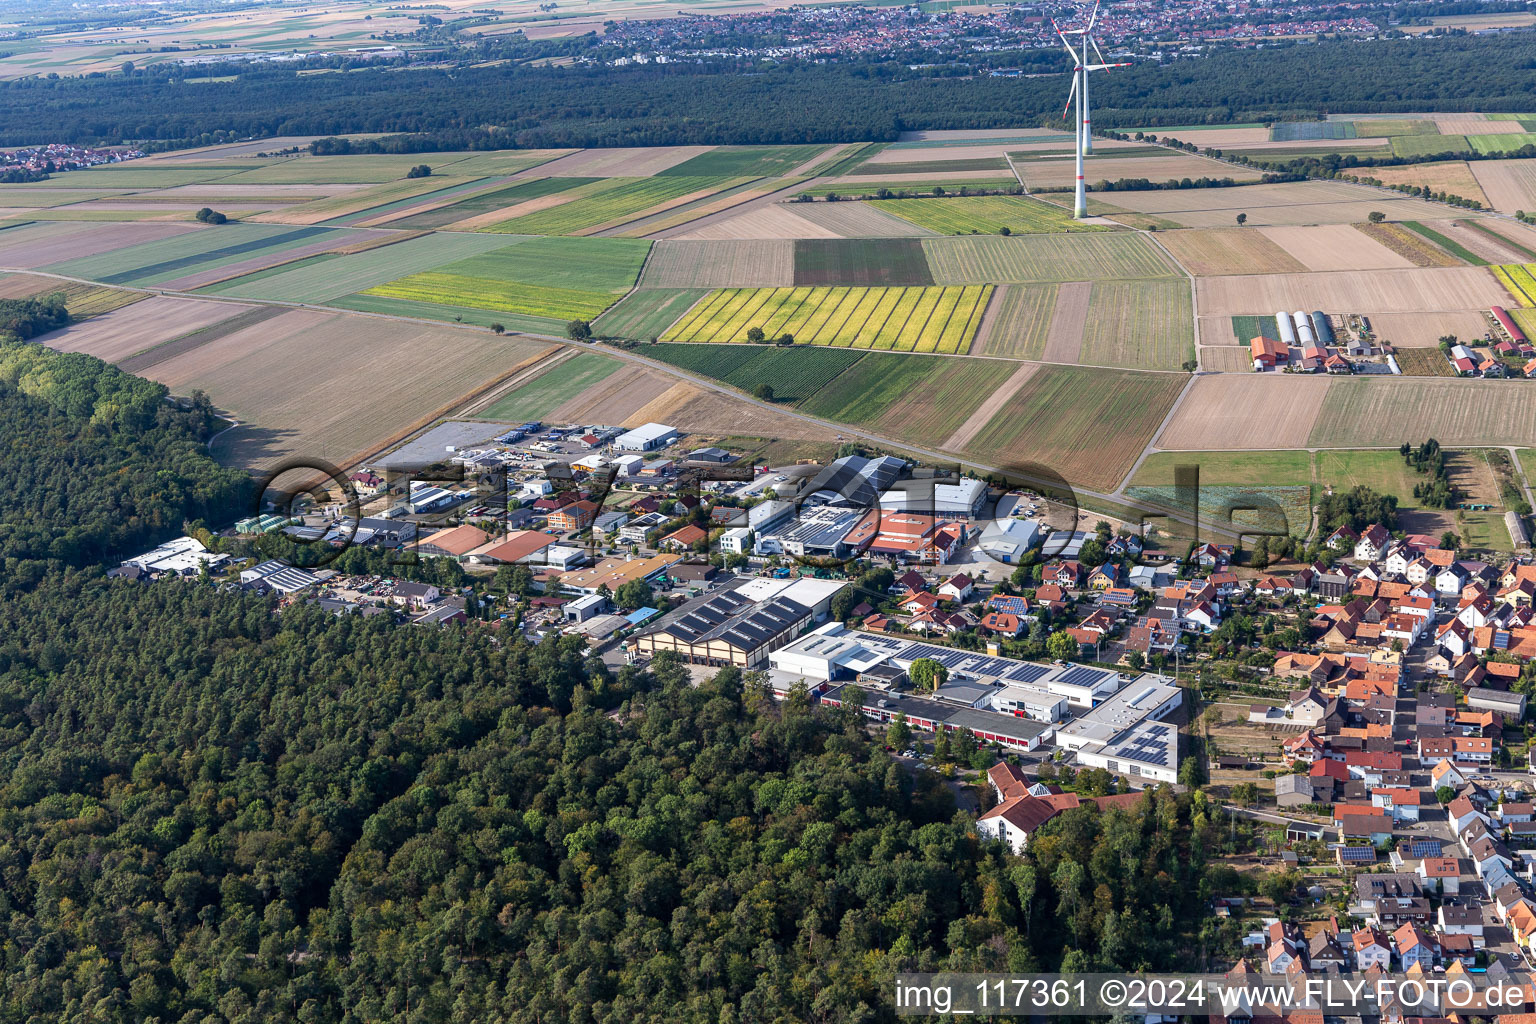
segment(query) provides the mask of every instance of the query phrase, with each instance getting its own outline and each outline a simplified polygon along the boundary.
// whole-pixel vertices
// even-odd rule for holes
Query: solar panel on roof
[[[1091,687],[1099,683],[1111,673],[1106,670],[1093,669],[1083,666],[1079,666],[1071,669],[1062,675],[1060,682],[1068,685],[1087,686]]]
[[[1340,859],[1346,862],[1357,863],[1374,863],[1376,859],[1376,852],[1373,847],[1365,846],[1344,846],[1338,848]]]
[[[1052,667],[1031,663],[1024,663],[1008,671],[1004,677],[1009,680],[1025,683],[1031,683],[1050,673]]]

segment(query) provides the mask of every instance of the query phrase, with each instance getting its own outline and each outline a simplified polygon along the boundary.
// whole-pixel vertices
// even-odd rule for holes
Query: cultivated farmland
[[[324,273],[315,273],[312,260],[250,274],[203,288],[205,293],[296,302],[322,303],[412,274],[432,269],[453,261],[507,246],[508,238],[481,234],[434,233],[404,240],[384,247],[342,256],[320,257],[326,264]]]
[[[1352,274],[1305,274],[1202,278],[1197,281],[1199,309],[1203,315],[1237,315],[1262,310],[1291,309],[1432,311],[1483,308],[1506,302],[1508,297],[1492,275],[1480,267],[1364,271]]]
[[[660,336],[690,308],[710,291],[704,288],[680,289],[642,289],[632,292],[593,323],[594,332],[600,336],[643,340]]]
[[[879,202],[818,202],[804,204],[782,205],[779,209],[792,212],[795,218],[811,227],[813,231],[836,237],[931,237],[935,232],[883,210],[884,204]],[[819,237],[817,233],[805,232],[795,237]]]
[[[803,164],[816,158],[827,150],[827,145],[814,144],[793,146],[720,146],[659,172],[657,176],[739,177],[781,176],[789,174]]]
[[[483,308],[554,319],[591,318],[597,316],[633,286],[651,243],[642,240],[547,237],[529,239],[368,289],[365,294],[463,307]]]
[[[942,442],[988,394],[1012,372],[1012,365],[988,360],[940,361],[930,358],[872,353],[842,373],[800,407],[807,413],[872,429],[894,429],[902,436],[935,444]],[[915,425],[903,425],[891,413],[899,405],[926,418],[921,438],[914,430]],[[940,407],[928,393],[944,387],[949,410]],[[952,376],[964,380],[960,388],[947,388],[944,381]]]
[[[1391,223],[1362,223],[1355,226],[1359,230],[1404,259],[1412,265],[1422,267],[1445,267],[1462,265],[1462,261],[1431,242],[1424,236],[1413,232],[1403,225]]]
[[[1305,447],[1331,381],[1323,377],[1288,374],[1226,374],[1197,377],[1172,420],[1156,441],[1159,448],[1204,451],[1217,442],[1229,449],[1257,449],[1266,451]]]
[[[1523,211],[1536,211],[1536,169],[1529,160],[1477,160],[1467,165],[1481,190],[1480,194],[1459,191],[1448,187],[1447,190],[1474,199],[1484,196],[1492,207],[1505,212]]]
[[[1445,162],[1412,164],[1399,167],[1376,167],[1360,170],[1361,176],[1372,178],[1389,185],[1398,184],[1427,187],[1433,192],[1443,191],[1488,204],[1490,197],[1481,184],[1482,167],[1491,164],[1522,163],[1518,161],[1477,161],[1477,168],[1472,167],[1467,161],[1447,161]]]
[[[800,286],[851,285],[930,285],[934,284],[921,243],[916,239],[804,239],[794,242],[794,285]]]
[[[817,393],[831,381],[866,357],[864,353],[838,349],[790,350],[726,345],[658,345],[644,350],[644,354],[698,374],[720,380],[749,392],[764,383],[773,389],[773,401],[792,404],[803,402]]]
[[[1158,235],[1159,240],[1186,269],[1198,276],[1213,276],[1226,274],[1237,268],[1253,273],[1283,273],[1302,272],[1309,269],[1260,231],[1245,228],[1234,227],[1170,231]]]
[[[297,228],[273,225],[230,224],[200,230],[109,252],[53,264],[43,268],[52,272],[89,279],[108,284],[144,285],[160,283],[187,275],[193,271],[227,266],[259,255],[276,257],[293,248],[332,236],[325,228]],[[337,240],[350,233],[335,233]]]
[[[350,190],[310,202],[289,206],[262,214],[253,219],[265,223],[311,225],[338,218],[360,215],[390,204],[438,192],[475,181],[473,178],[440,177],[435,176],[391,182],[377,186]]]
[[[1335,380],[1307,442],[1312,446],[1347,447],[1395,446],[1405,442],[1418,443],[1432,437],[1447,445],[1528,445],[1536,443],[1536,390],[1514,383],[1497,385],[1497,400],[1488,395],[1489,383],[1476,380],[1421,378],[1358,378]],[[1416,410],[1411,416],[1400,415],[1403,408]]]
[[[654,242],[640,282],[642,288],[786,287],[794,284],[794,246],[791,241],[773,239],[700,241],[667,239]]]
[[[1073,483],[1099,490],[1113,490],[1141,453],[1188,379],[1183,375],[1042,365],[967,447],[967,453],[999,468],[1042,465]]]
[[[803,344],[903,351],[957,353],[969,348],[991,292],[991,286],[949,287],[723,289],[706,298],[663,336],[666,341],[743,342],[749,328],[761,328],[769,339],[787,333]]]
[[[155,223],[151,224],[118,223],[104,225],[82,224],[35,224],[12,228],[0,233],[0,265],[22,269],[36,269],[93,256],[98,256],[171,238],[209,230],[190,224]]]
[[[1194,358],[1194,345],[1190,290],[1186,282],[1175,280],[1101,281],[1093,284],[1079,361],[1083,363],[1145,369],[1178,369],[1185,362]]]
[[[588,235],[692,199],[701,198],[732,184],[724,178],[682,177],[630,178],[610,179],[559,194],[573,198],[553,207],[499,221],[486,229],[500,232],[553,235]]]
[[[249,308],[238,304],[161,296],[152,296],[130,306],[107,312],[42,336],[40,342],[57,351],[86,353],[110,362],[119,362],[140,351],[238,315]]]
[[[519,421],[546,418],[555,408],[609,377],[625,365],[621,360],[591,352],[580,352],[571,358],[558,361],[551,357],[550,368],[496,399],[493,403],[476,413],[480,418]]]
[[[64,280],[31,274],[13,274],[0,277],[0,298],[24,298],[44,295],[61,294],[72,319],[77,320],[98,316],[140,301],[148,297],[147,293]]]
[[[1475,152],[1486,154],[1497,154],[1510,153],[1531,145],[1536,145],[1536,134],[1525,132],[1468,135],[1467,140]]]
[[[1112,230],[1101,225],[1086,224],[1072,220],[1064,210],[1025,196],[974,196],[925,199],[905,199],[877,200],[881,211],[893,214],[927,229],[944,234],[965,234],[976,232],[996,234],[1004,227],[1017,234],[1028,234],[1058,232],[1100,232]]]
[[[1400,269],[1414,266],[1413,262],[1360,231],[1355,224],[1325,224],[1309,226],[1269,226],[1256,229],[1289,253],[1310,272],[1346,272],[1375,269]]]
[[[198,388],[207,392],[217,407],[231,411],[244,425],[220,437],[214,454],[236,465],[260,467],[292,455],[320,457],[342,466],[451,410],[474,394],[554,349],[546,343],[333,313],[297,309],[250,328],[220,338],[151,368],[147,373],[180,394]]]
[[[1053,284],[1004,286],[994,300],[971,354],[1041,360],[1057,300],[1058,285]]]
[[[476,193],[468,197],[388,220],[389,227],[405,229],[434,229],[453,225],[461,221],[491,213],[526,201],[560,193],[599,180],[594,178],[565,178],[546,177],[520,181],[510,185]]]
[[[942,284],[1027,283],[1182,276],[1152,244],[1139,234],[1128,232],[1063,235],[1038,235],[1005,238],[993,235],[927,239],[922,242],[935,283]]]

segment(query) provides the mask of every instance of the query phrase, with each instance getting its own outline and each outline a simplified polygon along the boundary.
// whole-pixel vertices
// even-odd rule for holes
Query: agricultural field
[[[1198,466],[1200,486],[1208,484],[1224,486],[1289,486],[1306,485],[1311,482],[1311,454],[1305,451],[1244,452],[1205,451],[1201,452],[1153,452],[1140,464],[1129,483],[1136,486],[1165,487],[1174,485],[1176,466]]]
[[[1445,445],[1528,445],[1536,442],[1536,391],[1519,382],[1418,378],[1340,379],[1333,383],[1308,441],[1312,447],[1394,447],[1406,441],[1418,443],[1432,436]],[[1417,410],[1412,417],[1399,414],[1405,407]]]
[[[1038,235],[1004,238],[997,235],[923,240],[923,244],[935,284],[1033,283],[1182,276],[1152,243],[1141,235],[1130,232],[1063,235]]]
[[[1526,307],[1536,306],[1536,277],[1532,277],[1532,265],[1518,264],[1493,266],[1492,273],[1509,292],[1518,305]]]
[[[323,303],[397,279],[508,245],[507,237],[481,234],[433,233],[405,239],[386,246],[346,255],[325,255],[248,274],[201,288],[200,293],[291,302]],[[325,264],[324,273],[316,273],[313,267],[322,260]]]
[[[353,240],[354,233],[314,227],[300,228],[275,225],[228,224],[96,255],[55,263],[43,268],[51,272],[98,281],[102,283],[139,286],[163,284],[203,271],[219,269],[259,258],[267,262],[278,262],[297,250],[299,254],[309,254],[316,242],[340,243]]]
[[[871,161],[861,166],[859,173],[869,175],[921,175],[929,177],[948,174],[966,174],[978,172],[1003,172],[1006,176],[1010,170],[1007,159],[1002,156],[986,156],[943,160],[900,162]]]
[[[1437,348],[1402,348],[1396,352],[1394,358],[1403,374],[1409,376],[1452,377],[1457,376],[1456,370]]]
[[[97,315],[42,336],[39,342],[53,349],[66,352],[82,352],[110,362],[119,362],[141,351],[232,318],[249,309],[239,304],[153,295],[136,303]]]
[[[1186,282],[1175,280],[1103,281],[1093,283],[1078,362],[1141,369],[1177,369],[1195,357],[1190,290]]]
[[[1247,348],[1233,345],[1211,346],[1207,342],[1207,347],[1202,348],[1199,353],[1200,369],[1209,372],[1232,373],[1244,373],[1252,371],[1251,359]]]
[[[1479,171],[1466,161],[1447,161],[1435,163],[1422,163],[1396,167],[1372,167],[1358,172],[1361,176],[1375,179],[1389,185],[1405,185],[1426,187],[1433,192],[1445,192],[1488,204],[1490,199],[1480,184]],[[1490,163],[1518,163],[1518,161],[1475,161],[1479,165]]]
[[[1086,224],[1073,220],[1066,211],[1024,196],[945,197],[944,198],[876,200],[881,210],[933,231],[944,234],[999,233],[1005,228],[1016,235],[1061,232],[1101,232],[1111,230],[1103,225]]]
[[[1157,184],[1184,179],[1231,179],[1238,182],[1256,180],[1263,174],[1259,169],[1240,166],[1202,156],[1155,148],[1144,154],[1122,156],[1118,153],[1102,151],[1096,141],[1096,153],[1085,162],[1084,174],[1089,188],[1100,182],[1112,182],[1124,179],[1142,179]],[[1029,189],[1072,187],[1075,181],[1075,159],[1057,159],[1016,160],[1015,165]]]
[[[55,294],[61,294],[72,319],[78,321],[114,311],[149,297],[146,292],[114,288],[29,274],[0,275],[0,298],[13,299]]]
[[[880,202],[817,202],[797,204],[783,204],[775,208],[796,220],[803,228],[792,237],[847,237],[852,238],[931,237],[938,233],[890,213],[884,212],[884,204]]]
[[[1171,450],[1206,451],[1219,444],[1231,451],[1247,449],[1266,451],[1307,447],[1312,430],[1332,381],[1322,376],[1291,374],[1223,374],[1197,377],[1171,421],[1155,441],[1159,448]]]
[[[985,355],[1034,360],[1043,358],[1047,337],[1051,328],[1053,312],[1057,307],[1058,284],[1006,285],[998,289],[971,351],[971,355]]]
[[[312,225],[355,217],[359,219],[383,208],[480,181],[476,178],[439,177],[435,175],[430,177],[387,182],[376,186],[353,188],[313,201],[283,207],[253,217],[252,222],[280,224]]]
[[[889,285],[909,286],[934,284],[922,244],[916,239],[802,239],[794,242],[794,286],[856,285],[860,286]]]
[[[656,175],[678,164],[709,152],[710,146],[673,146],[669,147],[622,147],[580,150],[572,152],[539,167],[540,174],[559,177],[607,177],[640,178]]]
[[[722,345],[686,345],[664,344],[645,349],[644,354],[691,372],[719,380],[749,392],[763,384],[772,388],[774,403],[801,404],[818,393],[834,379],[867,357],[864,353],[837,349],[793,350]]]
[[[1312,272],[1347,272],[1378,269],[1401,269],[1415,266],[1412,262],[1364,233],[1354,224],[1327,224],[1308,226],[1269,226],[1252,229],[1260,232],[1288,252]]]
[[[570,358],[557,361],[558,357],[551,357],[549,368],[529,381],[504,394],[476,413],[480,418],[519,421],[545,418],[558,406],[606,379],[625,365],[621,360],[591,352],[580,352]]]
[[[1399,350],[1421,348],[1436,349],[1440,337],[1450,335],[1463,340],[1481,338],[1488,329],[1486,314],[1480,310],[1408,313],[1397,312],[1370,313],[1373,331],[1379,340],[1390,343]]]
[[[468,197],[386,220],[390,228],[424,230],[444,228],[468,219],[492,213],[517,204],[570,190],[600,180],[594,178],[544,177],[520,181],[510,185],[479,192]]]
[[[789,146],[720,146],[658,172],[656,176],[733,177],[765,177],[790,175],[798,168],[822,155],[829,147],[820,144]]]
[[[219,438],[213,453],[230,464],[258,469],[295,454],[347,465],[454,410],[495,383],[552,352],[555,345],[516,338],[498,338],[446,328],[310,310],[291,310],[277,317],[217,339],[150,368],[146,373],[181,395],[198,388],[207,392],[216,406],[233,414],[243,425]]]
[[[936,365],[936,360],[915,356],[896,357],[873,354],[833,382],[809,404],[824,407],[835,403],[838,411],[825,413],[830,418],[851,422],[912,443],[936,447],[943,446],[1011,371],[1009,365],[983,359],[964,360],[960,365]]]
[[[591,319],[606,310],[634,285],[651,243],[643,240],[538,237],[443,265],[436,270],[415,274],[365,290],[364,294],[461,307],[482,308],[556,320]]]
[[[618,337],[639,341],[660,336],[689,309],[708,294],[709,289],[703,288],[638,289],[621,300],[593,323],[594,334],[604,337]]]
[[[1264,275],[1202,278],[1197,280],[1198,306],[1203,316],[1236,315],[1276,309],[1425,312],[1487,308],[1508,301],[1504,288],[1483,268],[1463,267],[1362,271],[1355,273]]]
[[[553,235],[588,235],[679,204],[684,201],[703,197],[740,182],[714,177],[669,177],[608,179],[558,194],[567,200],[551,207],[498,221],[483,229],[511,233]]]
[[[1158,240],[1186,270],[1197,276],[1215,276],[1229,273],[1237,267],[1249,273],[1284,273],[1303,272],[1308,268],[1260,231],[1237,227],[1226,228],[1190,229],[1159,233]]]
[[[1511,153],[1529,146],[1536,146],[1536,133],[1526,132],[1511,132],[1509,133],[1468,135],[1467,139],[1473,151],[1483,154],[1498,154]]]
[[[1465,263],[1476,266],[1487,266],[1489,261],[1463,243],[1472,239],[1452,237],[1461,232],[1471,235],[1466,229],[1457,230],[1453,223],[1441,221],[1428,224],[1413,221],[1403,222],[1401,226],[1416,234]],[[1504,258],[1508,258],[1512,250],[1507,250]]]
[[[1189,379],[1183,375],[1061,366],[1040,366],[968,446],[966,453],[991,465],[1004,468],[1033,464],[1047,467],[1074,484],[1102,491],[1113,491],[1128,472]]]
[[[943,287],[721,289],[707,297],[663,336],[663,340],[689,342],[745,342],[748,329],[761,328],[769,339],[787,333],[803,344],[913,352],[961,353],[969,348],[991,293],[991,286]]]
[[[102,255],[142,245],[209,230],[192,224],[172,224],[168,223],[65,224],[34,223],[0,230],[0,266],[25,270],[42,268],[95,255]]]
[[[1356,224],[1356,228],[1412,265],[1420,267],[1445,267],[1462,265],[1462,261],[1450,253],[1433,244],[1427,237],[1412,231],[1403,225],[1385,222]]]
[[[1487,203],[1495,209],[1508,213],[1519,211],[1536,212],[1536,168],[1529,159],[1473,161],[1468,167]],[[1480,196],[1458,193],[1473,199]]]
[[[1469,150],[1480,151],[1474,141],[1462,135],[1421,135],[1393,137],[1390,142],[1392,155],[1399,157],[1414,157],[1431,156],[1450,153],[1463,153]]]
[[[655,242],[647,259],[640,283],[641,288],[708,288],[760,286],[786,287],[795,284],[795,249],[793,241],[786,239],[696,241],[690,240],[663,239]]]
[[[1303,538],[1309,531],[1312,517],[1312,491],[1309,485],[1266,485],[1236,486],[1208,483],[1203,480],[1196,494],[1182,493],[1173,486],[1127,486],[1124,491],[1127,498],[1138,505],[1144,505],[1149,518],[1158,515],[1158,510],[1189,511],[1192,497],[1200,522],[1205,525],[1254,530],[1273,536],[1289,534]]]
[[[1354,123],[1356,138],[1429,135],[1438,135],[1439,131],[1435,123],[1428,120],[1396,119],[1362,119]]]
[[[1150,214],[1185,227],[1234,227],[1237,214],[1245,214],[1249,228],[1274,225],[1351,224],[1366,220],[1371,211],[1382,211],[1391,220],[1424,220],[1445,216],[1445,207],[1421,200],[1384,194],[1374,188],[1338,181],[1309,181],[1277,184],[1261,184],[1220,188],[1113,193],[1113,203],[1133,213]]]

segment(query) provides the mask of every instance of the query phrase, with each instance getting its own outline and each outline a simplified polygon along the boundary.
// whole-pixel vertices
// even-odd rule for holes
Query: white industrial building
[[[757,577],[749,580],[734,590],[752,601],[760,602],[778,599],[787,599],[812,610],[816,622],[824,621],[830,613],[830,602],[835,595],[849,585],[846,581],[802,577],[797,579],[777,579]]]
[[[983,481],[974,479],[961,479],[956,482],[942,482],[932,479],[915,478],[903,481],[880,495],[881,511],[918,513],[950,518],[974,518],[980,514],[987,497],[987,487]]]
[[[879,664],[887,658],[886,653],[861,643],[859,634],[849,631],[839,623],[831,622],[801,637],[791,644],[769,654],[769,662],[774,672],[806,680],[808,684],[824,683],[838,677],[855,675]]]
[[[745,527],[736,527],[723,532],[718,539],[718,544],[721,551],[732,554],[745,554],[752,537],[752,531]]]
[[[1041,722],[1050,723],[1062,721],[1069,712],[1070,703],[1065,697],[1052,693],[1047,689],[1019,684],[1011,684],[991,693],[990,706],[997,711],[1017,715]]]
[[[675,427],[657,423],[649,423],[619,435],[612,444],[615,448],[622,451],[643,452],[656,450],[674,442],[681,436]]]
[[[1005,564],[1016,564],[1025,553],[1039,543],[1040,529],[1036,520],[1006,518],[990,521],[984,526],[979,542],[980,549],[988,556]]]
[[[168,573],[180,575],[199,571],[207,563],[211,570],[229,561],[229,555],[211,553],[198,539],[182,536],[123,562],[123,566],[135,566],[149,573]]]
[[[1057,730],[1056,741],[1061,748],[1076,752],[1078,764],[1089,767],[1099,767],[1115,773],[1176,783],[1179,757],[1179,740],[1177,727],[1160,719],[1182,704],[1182,690],[1154,675],[1144,675],[1093,710]]]

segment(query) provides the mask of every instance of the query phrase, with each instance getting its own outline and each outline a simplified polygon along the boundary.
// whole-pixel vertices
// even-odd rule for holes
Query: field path
[[[973,412],[962,425],[940,445],[945,449],[961,450],[977,435],[1034,374],[1038,368],[1038,364],[1024,363],[986,399]]]
[[[1093,287],[1091,282],[1071,282],[1062,284],[1059,288],[1042,358],[1045,362],[1077,364],[1081,353],[1088,309]]]

